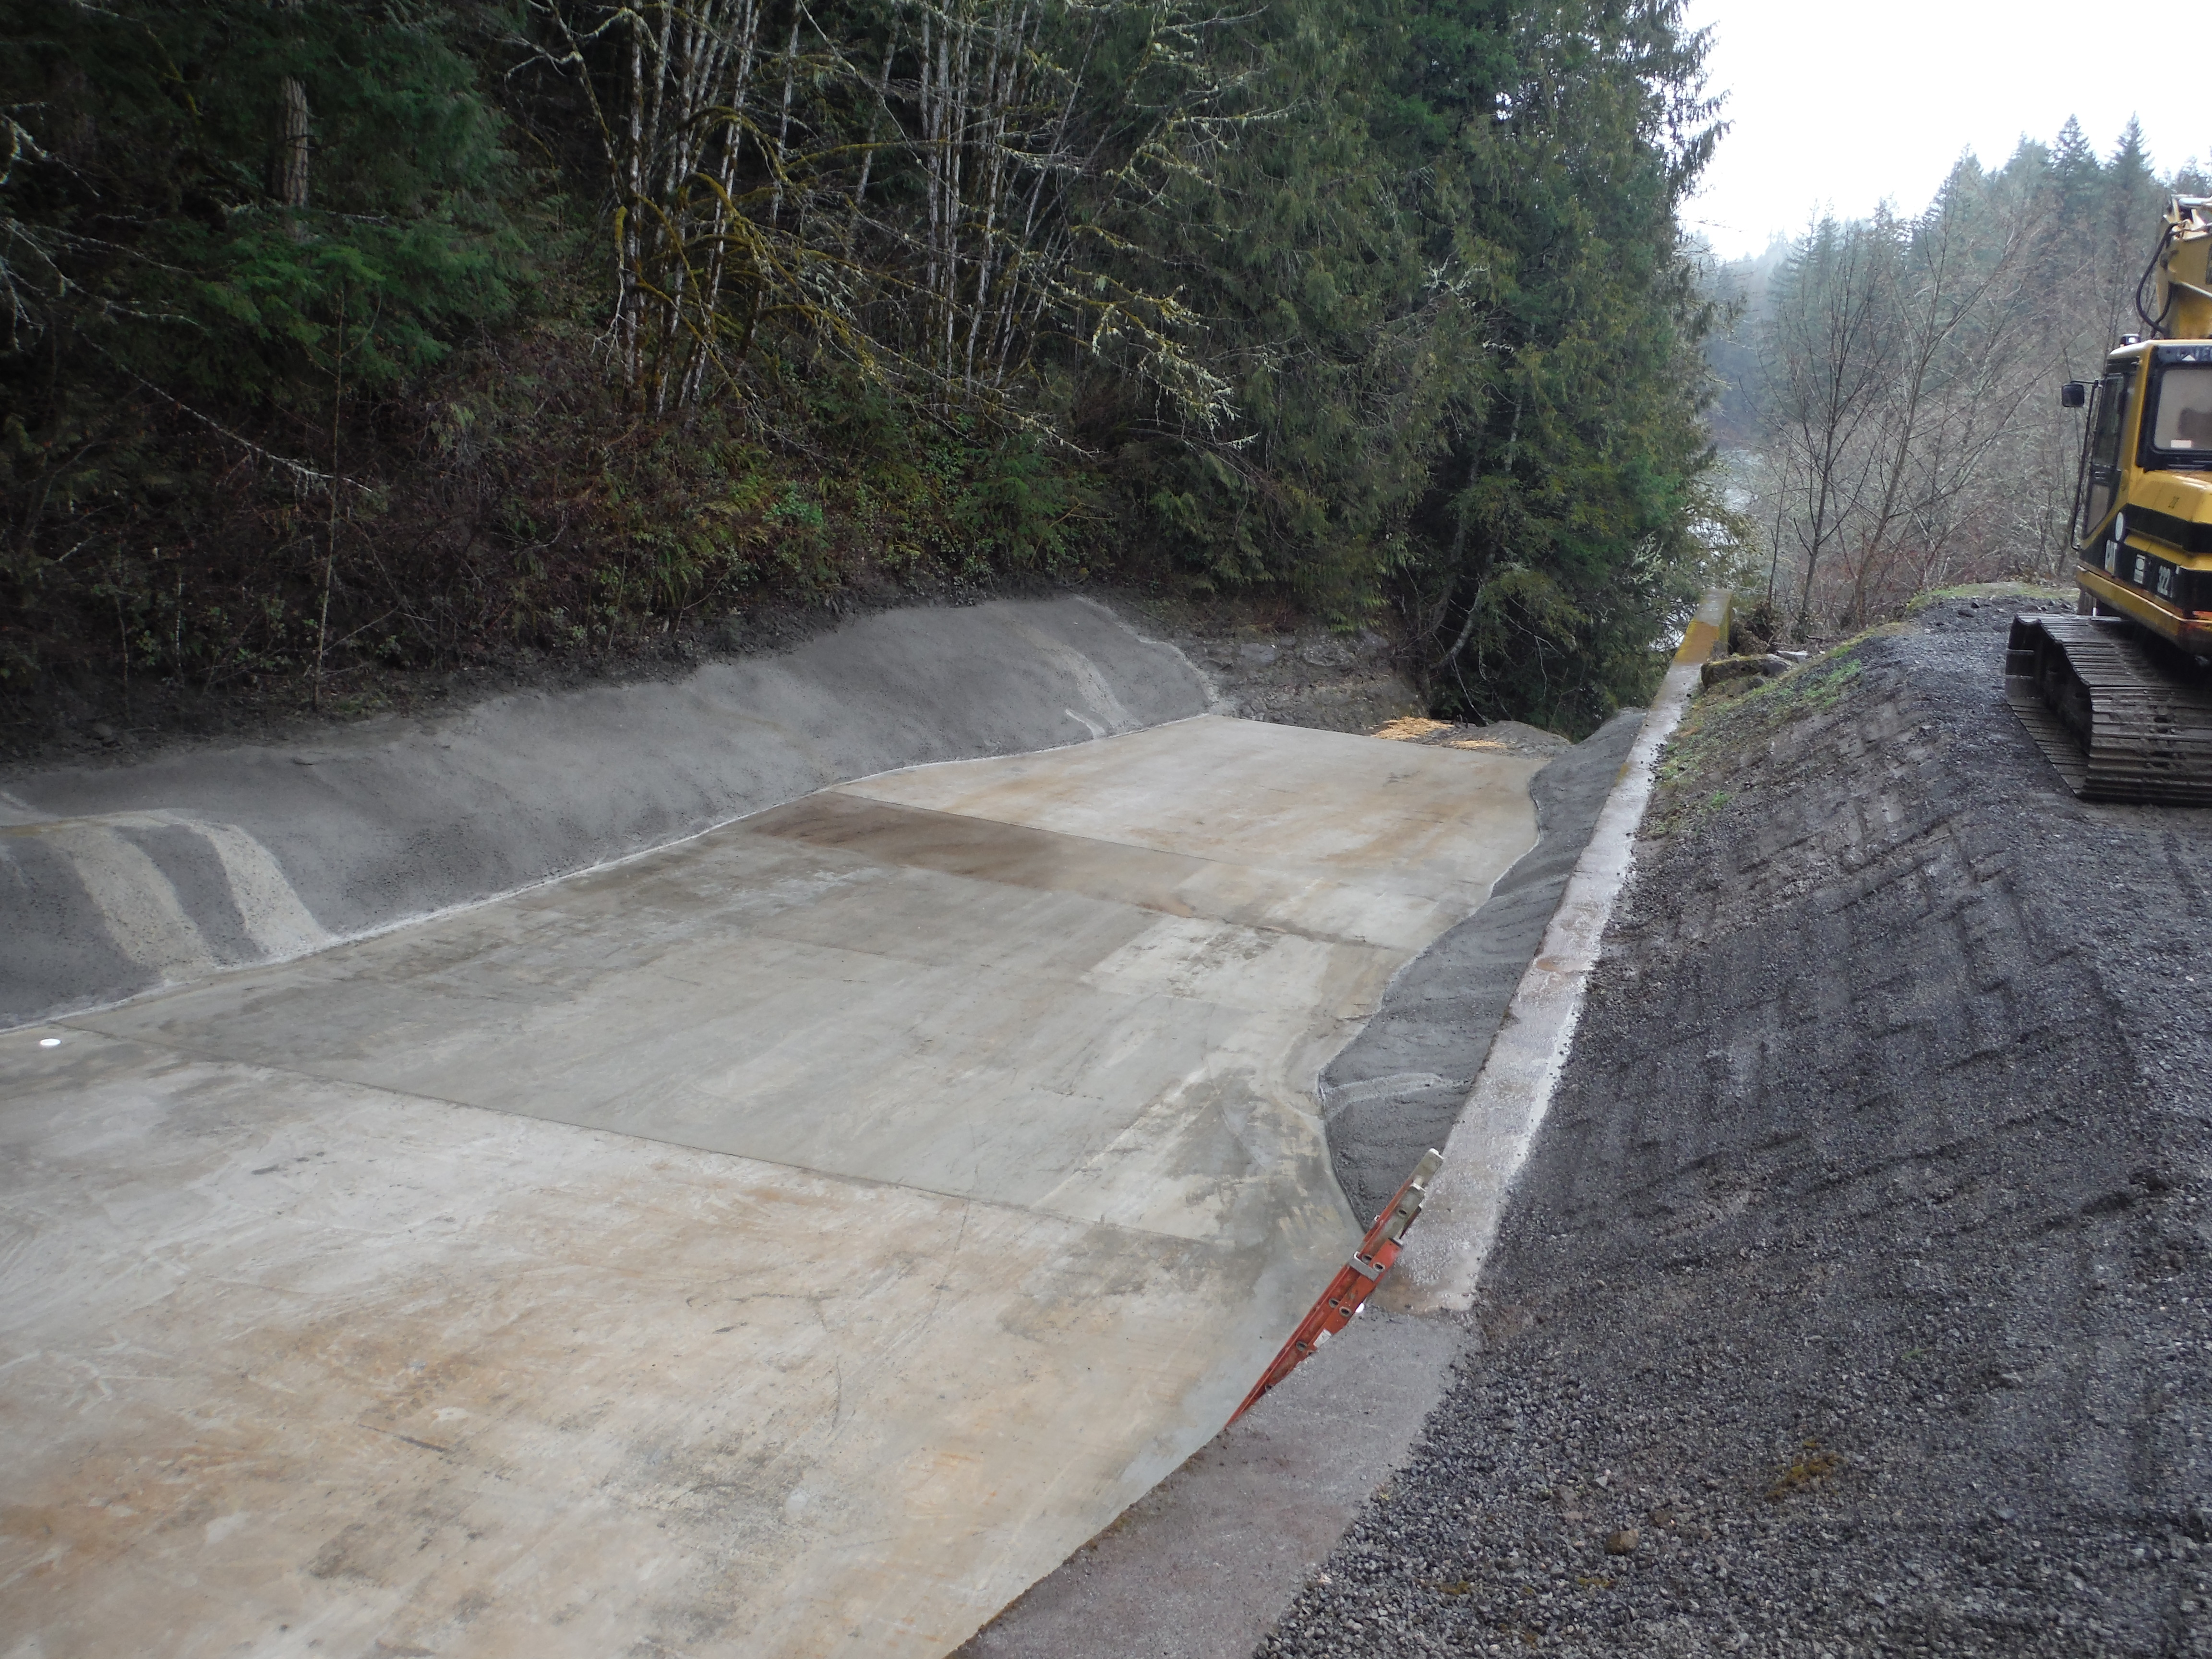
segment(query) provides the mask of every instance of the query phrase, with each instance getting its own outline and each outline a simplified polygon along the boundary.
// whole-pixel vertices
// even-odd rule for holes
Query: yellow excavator
[[[2212,198],[2174,197],[2156,251],[2137,288],[2136,305],[2149,333],[2127,336],[2107,356],[2102,378],[2062,387],[2062,404],[2087,412],[2072,518],[2079,616],[2018,615],[2012,624],[2006,665],[2006,697],[2074,793],[2085,799],[2212,805]]]

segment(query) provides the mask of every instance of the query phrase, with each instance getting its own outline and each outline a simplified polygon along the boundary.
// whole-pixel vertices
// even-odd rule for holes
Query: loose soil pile
[[[1695,709],[1674,744],[1562,1086],[1510,1208],[1460,1374],[1411,1462],[1365,1512],[1260,1651],[1267,1656],[1445,1654],[2212,1654],[2212,812],[2081,805],[2068,795],[1998,696],[2008,605],[1962,601],[1841,650],[1753,692]]]

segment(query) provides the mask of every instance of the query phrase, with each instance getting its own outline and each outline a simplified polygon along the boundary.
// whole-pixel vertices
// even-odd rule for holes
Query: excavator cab
[[[2006,696],[2063,778],[2082,799],[2212,805],[2212,198],[2174,197],[2136,300],[2150,336],[2128,336],[2107,356],[2105,374],[2094,383],[2069,382],[2061,391],[2061,405],[2087,411],[2071,525],[2080,615],[2073,619],[2024,614],[2014,618],[2008,647]]]
[[[2189,655],[2212,656],[2212,341],[2136,341],[2124,343],[2108,358],[2106,375],[2090,387],[2069,387],[2088,409],[2085,447],[2075,493],[2075,544],[2080,561],[2076,579],[2091,613],[2128,617]]]

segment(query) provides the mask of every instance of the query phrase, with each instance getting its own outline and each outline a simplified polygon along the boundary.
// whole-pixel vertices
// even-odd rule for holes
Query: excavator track
[[[2007,654],[2005,695],[2030,733],[2076,796],[2087,800],[2212,806],[2212,686],[2202,672],[2184,677],[2154,662],[2136,625],[2115,617],[2019,615],[2012,624]]]

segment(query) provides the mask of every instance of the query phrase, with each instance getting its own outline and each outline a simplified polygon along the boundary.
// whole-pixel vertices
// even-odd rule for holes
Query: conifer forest
[[[1966,160],[1924,213],[1816,222],[1760,259],[1717,266],[1678,221],[1724,127],[1678,0],[9,0],[1,5],[0,712],[21,715],[56,688],[350,709],[388,675],[515,659],[590,659],[718,637],[751,614],[1095,582],[1255,604],[1340,628],[1385,627],[1437,714],[1584,730],[1650,689],[1662,642],[1705,582],[1739,582],[1779,636],[1864,623],[1936,582],[2061,568],[2074,436],[2049,387],[2091,368],[2118,331],[2164,190],[2131,132],[2102,156],[2074,128],[1986,173]]]
[[[1242,594],[1345,628],[1389,621],[1440,709],[1584,729],[1651,681],[1653,651],[1711,562],[1720,480],[1701,416],[1713,307],[1674,216],[1717,137],[1694,36],[1672,0],[862,0],[416,4],[416,0],[9,0],[4,32],[4,551],[0,551],[0,699],[64,679],[341,701],[382,671],[620,648],[776,604],[830,605],[1024,582],[1118,581],[1191,595]]]

